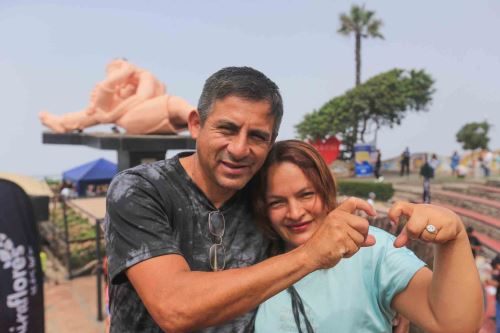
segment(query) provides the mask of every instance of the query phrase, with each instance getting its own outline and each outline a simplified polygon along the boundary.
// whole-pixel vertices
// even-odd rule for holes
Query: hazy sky
[[[354,85],[354,40],[337,34],[339,13],[349,11],[352,1],[103,1],[82,1],[80,6],[68,1],[18,1],[0,0],[0,170],[36,176],[58,175],[65,169],[101,157],[116,161],[115,152],[85,147],[41,144],[42,127],[36,115],[43,108],[57,114],[79,110],[85,106],[94,85],[104,77],[104,67],[114,57],[125,57],[135,64],[151,71],[167,85],[169,93],[180,96],[196,106],[204,80],[220,68],[232,65],[248,65],[262,71],[278,84],[284,97],[285,111],[279,139],[294,138],[294,126],[309,112],[320,107],[331,98],[342,94]],[[376,11],[376,15],[384,21],[382,31],[386,40],[362,40],[362,80],[395,67],[406,69],[424,69],[436,79],[434,100],[428,113],[411,114],[395,129],[384,128],[379,134],[378,142],[384,158],[392,157],[408,146],[413,151],[431,151],[446,155],[459,148],[454,135],[465,122],[486,120],[494,125],[491,134],[491,148],[500,148],[500,2],[492,0],[462,1],[387,1],[365,1],[367,8]],[[109,130],[110,125],[95,130]]]

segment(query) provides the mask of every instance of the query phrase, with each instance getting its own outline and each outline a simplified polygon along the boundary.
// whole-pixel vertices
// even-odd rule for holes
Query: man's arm
[[[216,272],[205,272],[191,271],[183,257],[179,255],[166,255],[153,258],[142,262],[128,269],[126,274],[148,311],[159,326],[167,332],[181,332],[195,330],[220,324],[243,314],[256,307],[265,300],[296,282],[313,270],[303,251],[293,251],[282,255],[271,258],[253,266]]]
[[[374,244],[373,238],[368,236],[368,222],[363,218],[350,214],[357,209],[362,209],[371,215],[375,214],[369,203],[354,198],[348,200],[331,213],[318,230],[306,244],[287,253],[269,259],[250,267],[217,272],[205,272],[191,271],[185,260],[180,255],[164,255],[147,260],[130,267],[125,273],[155,321],[161,328],[169,332],[178,332],[189,331],[220,324],[253,309],[265,300],[283,290],[314,270],[333,267],[343,258],[347,258],[355,254],[361,246],[369,246]]]

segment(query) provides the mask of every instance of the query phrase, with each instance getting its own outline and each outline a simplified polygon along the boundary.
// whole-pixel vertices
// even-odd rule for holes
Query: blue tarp
[[[68,181],[76,185],[77,191],[79,196],[85,195],[87,185],[92,184],[105,184],[110,183],[113,177],[118,171],[117,165],[114,163],[102,158],[99,159],[63,172],[63,180]]]

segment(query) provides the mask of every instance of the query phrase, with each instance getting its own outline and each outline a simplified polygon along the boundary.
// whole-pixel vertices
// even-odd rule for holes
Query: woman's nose
[[[293,200],[289,202],[288,211],[288,218],[295,221],[300,221],[303,216],[305,212],[305,211],[301,203],[295,200]]]

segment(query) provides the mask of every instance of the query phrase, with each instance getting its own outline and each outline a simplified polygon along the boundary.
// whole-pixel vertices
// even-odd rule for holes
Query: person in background
[[[410,164],[410,157],[411,155],[408,147],[406,147],[406,148],[402,154],[401,157],[401,162],[400,160],[401,165],[400,176],[406,175],[409,176],[409,172],[410,172],[409,168]]]
[[[491,151],[488,148],[485,152],[483,157],[482,158],[482,163],[481,165],[483,169],[484,175],[485,177],[489,177],[490,176],[493,159],[493,155]]]
[[[474,234],[474,228],[471,226],[470,226],[466,228],[467,234],[474,258],[475,258],[480,251],[481,251],[481,247],[482,245],[480,241]]]
[[[436,173],[436,171],[440,163],[439,159],[438,159],[436,154],[432,154],[431,159],[429,162],[429,165],[433,168],[434,172],[435,175]]]
[[[492,261],[491,265],[493,269],[492,274],[492,279],[488,281],[488,284],[494,287],[496,287],[496,333],[500,333],[500,255],[497,255]]]
[[[422,199],[424,203],[431,203],[430,181],[434,176],[434,170],[429,163],[427,155],[425,155],[425,159],[423,164],[420,169],[420,174],[423,178],[423,197]]]
[[[378,228],[370,227],[367,221],[359,216],[355,219],[339,219],[335,225],[335,231],[332,235],[333,253],[337,253],[336,263],[333,267],[315,271],[260,305],[255,323],[255,332],[308,332],[391,332],[391,321],[397,312],[428,332],[477,332],[481,326],[483,311],[481,285],[463,223],[455,213],[443,207],[400,202],[392,206],[388,214],[391,221],[397,224],[402,214],[410,218],[397,238]],[[310,241],[326,232],[325,218],[330,211],[349,217],[349,206],[368,207],[368,203],[352,197],[338,205],[335,182],[328,167],[316,149],[307,143],[296,140],[278,141],[272,148],[265,163],[252,182],[252,201],[254,205],[255,221],[270,241],[269,256],[291,254],[308,246]],[[403,246],[416,239],[433,245],[435,251],[434,272],[430,271],[411,251]],[[368,228],[369,237],[359,233],[361,228]]]
[[[374,192],[369,192],[367,202],[373,207],[374,207],[376,195]]]
[[[458,154],[455,150],[451,158],[451,162],[450,166],[452,170],[452,175],[454,176],[458,176],[458,171],[457,169],[459,165],[460,160],[460,156]]]
[[[374,175],[377,180],[380,180],[381,178],[380,170],[381,168],[381,153],[380,149],[377,149],[376,153],[377,155],[375,163],[374,171]]]

